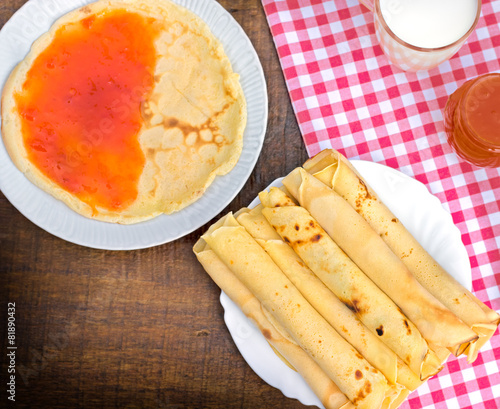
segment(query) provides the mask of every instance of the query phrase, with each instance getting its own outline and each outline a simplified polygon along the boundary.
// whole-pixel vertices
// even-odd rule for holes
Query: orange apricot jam
[[[57,31],[51,44],[37,57],[28,73],[21,92],[15,95],[18,111],[22,119],[22,132],[29,159],[41,172],[64,189],[92,207],[95,215],[96,206],[114,211],[126,208],[138,197],[138,182],[146,160],[137,137],[142,124],[141,103],[148,98],[153,88],[156,59],[155,40],[159,32],[155,20],[122,10],[114,10],[86,18],[78,22],[65,25]]]
[[[500,167],[500,74],[493,73],[483,75],[466,82],[449,97],[444,113],[445,126],[448,142],[458,155],[474,165],[482,167]]]

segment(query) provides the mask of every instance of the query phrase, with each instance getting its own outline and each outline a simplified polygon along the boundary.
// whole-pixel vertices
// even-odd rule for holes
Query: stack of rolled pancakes
[[[257,326],[273,347],[306,381],[327,409],[368,408],[397,408],[413,390],[441,370],[450,353],[457,355],[466,354],[470,363],[476,359],[479,350],[492,336],[500,321],[500,316],[480,301],[444,270],[421,246],[382,202],[344,156],[334,150],[324,150],[283,179],[284,188],[272,188],[259,194],[261,204],[252,210],[245,208],[234,214],[229,214],[210,227],[193,248],[198,259],[215,282]]]

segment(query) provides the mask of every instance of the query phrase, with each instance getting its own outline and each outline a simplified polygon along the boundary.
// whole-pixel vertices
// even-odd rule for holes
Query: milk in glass
[[[437,48],[446,46],[455,42],[467,33],[475,21],[477,8],[477,0],[380,0],[380,9],[388,26],[397,37],[412,45],[423,48]]]
[[[394,64],[405,70],[414,71],[430,69],[440,64],[455,54],[462,45],[477,23],[480,11],[480,0],[375,0],[374,5],[376,35],[384,52]]]

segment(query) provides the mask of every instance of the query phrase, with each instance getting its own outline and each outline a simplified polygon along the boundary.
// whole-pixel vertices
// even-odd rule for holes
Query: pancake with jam
[[[51,29],[34,43],[29,54],[13,71],[4,88],[2,96],[2,136],[9,154],[15,164],[32,182],[84,216],[98,220],[127,224],[146,220],[164,213],[168,214],[180,210],[200,198],[216,176],[226,174],[234,167],[241,153],[243,134],[246,123],[246,104],[241,86],[221,45],[203,21],[191,12],[167,0],[101,0],[67,14],[58,20]]]

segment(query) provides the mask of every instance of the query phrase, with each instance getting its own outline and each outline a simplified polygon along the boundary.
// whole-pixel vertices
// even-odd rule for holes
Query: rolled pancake
[[[286,243],[288,243],[307,266],[337,297],[344,304],[356,314],[362,323],[403,360],[420,379],[426,379],[440,371],[441,365],[415,326],[401,311],[394,302],[371,281],[326,233],[323,229],[307,210],[288,201],[289,205],[283,206],[285,193],[277,188],[271,188],[269,192],[260,192],[259,197],[265,208],[261,212]]]
[[[346,200],[370,225],[383,239],[390,248],[403,262],[408,269],[424,288],[473,330],[480,337],[467,350],[469,364],[477,358],[477,351],[490,339],[500,322],[500,315],[496,312],[489,308],[456,280],[435,261],[383,202],[344,156],[334,150],[324,150],[303,165],[304,169],[331,188]]]
[[[358,408],[374,409],[388,406],[399,394],[401,389],[395,386],[389,386],[384,376],[367,362],[351,345],[347,343],[307,301],[286,277],[269,256],[241,225],[240,226],[230,213],[224,219],[223,225],[201,236],[222,261],[261,303],[264,307],[287,331],[297,344],[309,354],[327,375]]]
[[[399,257],[395,255],[375,230],[337,193],[302,168],[296,168],[282,182],[299,203],[304,206],[339,246],[366,275],[399,306],[404,313],[415,325],[424,338],[437,346],[458,349],[461,345],[478,339],[477,334],[473,331],[423,287],[408,270]]]
[[[326,409],[350,409],[355,407],[318,365],[290,338],[285,329],[275,322],[273,324],[268,320],[269,313],[264,312],[262,305],[253,295],[235,276],[223,262],[217,256],[201,238],[194,246],[194,252],[206,271],[214,281],[258,328],[270,344],[304,379],[321,401]]]
[[[101,0],[71,12],[57,20],[48,32],[37,40],[24,60],[18,64],[7,81],[2,94],[2,136],[9,155],[16,166],[33,183],[84,216],[98,220],[127,224],[141,221],[180,210],[200,198],[216,176],[228,173],[237,162],[241,153],[247,117],[246,104],[238,75],[234,72],[219,40],[213,35],[205,22],[188,10],[168,0]],[[78,56],[92,56],[81,61]],[[110,36],[105,30],[114,30]]]
[[[376,368],[381,371],[390,383],[396,383],[397,373],[397,355],[381,341],[375,334],[368,330],[355,314],[340,301],[302,261],[292,248],[286,244],[271,226],[262,214],[262,208],[260,204],[256,209],[239,212],[236,219],[256,240],[271,257],[276,264],[307,300],[345,340],[351,344],[362,356]]]

